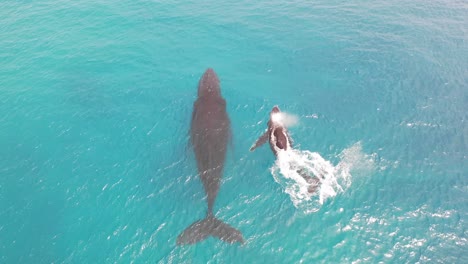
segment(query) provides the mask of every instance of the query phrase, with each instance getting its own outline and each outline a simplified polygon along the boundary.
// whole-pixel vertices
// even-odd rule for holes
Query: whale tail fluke
[[[237,243],[235,242],[243,243],[244,241],[242,235],[240,231],[217,219],[213,215],[208,215],[205,219],[201,220],[195,222],[187,228],[178,236],[177,241],[177,245],[195,244],[211,236],[217,237],[225,242],[230,243]]]

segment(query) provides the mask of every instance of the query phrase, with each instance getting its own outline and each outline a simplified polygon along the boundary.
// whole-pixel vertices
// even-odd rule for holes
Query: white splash
[[[271,118],[272,122],[277,123],[285,127],[291,127],[297,125],[299,122],[299,118],[295,115],[284,112],[280,112],[272,114]]]
[[[291,200],[296,208],[300,209],[305,213],[317,212],[326,200],[334,197],[338,194],[346,191],[352,183],[352,173],[356,169],[369,171],[373,170],[374,165],[372,157],[363,153],[361,143],[357,143],[345,150],[339,155],[340,161],[335,167],[330,161],[324,159],[319,153],[294,149],[279,152],[277,159],[271,170],[273,176],[276,182],[283,186],[286,193],[289,194]]]

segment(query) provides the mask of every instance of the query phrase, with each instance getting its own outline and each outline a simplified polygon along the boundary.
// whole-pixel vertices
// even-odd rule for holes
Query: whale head
[[[278,125],[282,126],[281,116],[281,112],[278,106],[274,106],[271,111],[270,114],[270,119],[273,125],[279,126]]]
[[[199,82],[198,91],[198,97],[211,96],[219,96],[221,95],[220,88],[220,82],[217,75],[212,68],[208,68],[202,76]]]
[[[276,105],[272,108],[271,113],[272,114],[279,113],[280,111],[279,107]]]

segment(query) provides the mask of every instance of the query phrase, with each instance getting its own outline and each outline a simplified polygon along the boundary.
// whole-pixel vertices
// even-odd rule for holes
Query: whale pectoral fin
[[[268,138],[268,130],[263,134],[261,135],[255,143],[250,149],[250,151],[254,151],[257,147],[259,147],[265,143],[267,142]]]

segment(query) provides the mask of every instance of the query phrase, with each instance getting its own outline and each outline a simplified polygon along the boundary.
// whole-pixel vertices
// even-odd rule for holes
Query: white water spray
[[[371,156],[364,154],[360,143],[357,143],[349,148],[344,150],[339,156],[340,162],[334,167],[330,161],[324,159],[320,154],[314,152],[291,149],[287,151],[280,151],[276,161],[271,170],[273,176],[276,182],[283,186],[286,193],[289,194],[291,200],[296,208],[300,209],[306,213],[310,213],[318,211],[324,202],[340,193],[344,193],[351,184],[352,180],[351,174],[355,168],[363,169],[369,171],[373,169],[373,160]]]
[[[280,112],[272,114],[271,119],[273,122],[281,125],[285,127],[291,127],[297,125],[299,122],[299,118],[295,115],[290,114],[285,112]]]

